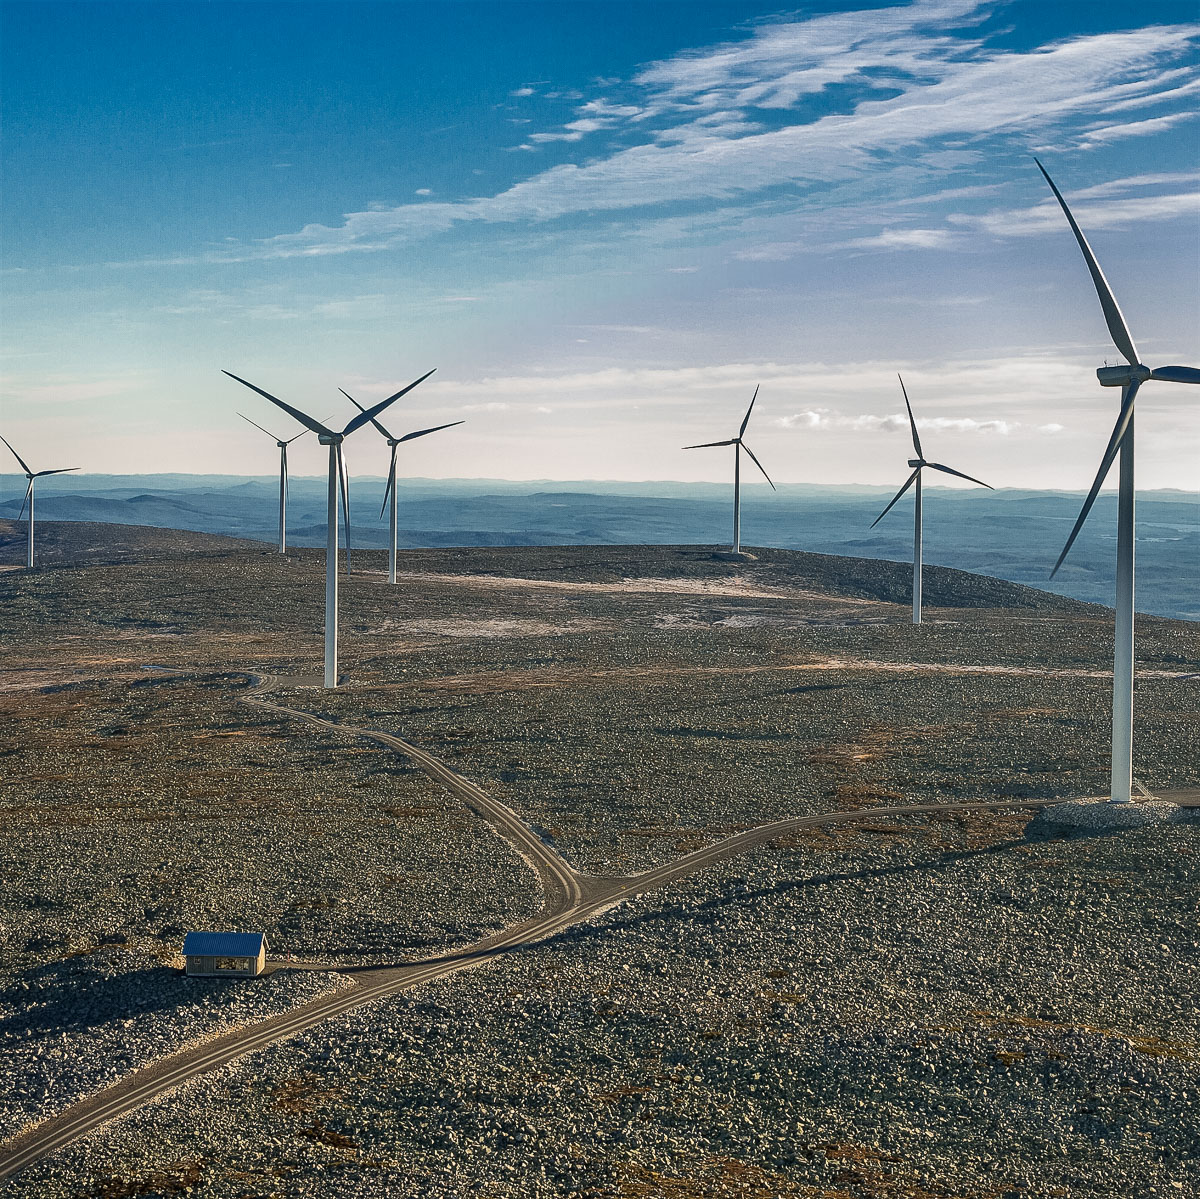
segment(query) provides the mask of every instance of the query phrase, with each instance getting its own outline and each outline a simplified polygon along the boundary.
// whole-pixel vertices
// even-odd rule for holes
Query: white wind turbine
[[[740,452],[745,450],[774,491],[775,486],[762,465],[743,439],[759,390],[757,385],[754,394],[741,424],[738,435],[731,439],[682,447],[685,449],[722,447],[731,445],[735,447],[733,527],[732,553],[736,555],[741,553],[740,538]]]
[[[62,468],[33,472],[6,439],[0,437],[18,462],[27,477],[28,483],[20,514],[17,519],[18,524],[28,504],[29,513],[27,529],[27,569],[33,569],[35,564],[34,551],[34,485],[36,478],[79,470],[81,468]]]
[[[398,446],[405,442],[464,423],[462,420],[411,432],[399,438],[394,437],[377,419],[372,418],[370,423],[385,437],[391,450],[390,467],[380,517],[388,506],[390,495],[389,560],[389,583],[393,584],[397,583],[397,501],[396,478],[397,452]],[[338,389],[362,412],[366,411],[361,404],[341,388]]]
[[[989,489],[993,489],[989,484],[944,465],[925,460],[915,422],[902,378],[898,375],[906,405],[916,457],[908,461],[908,465],[914,468],[909,478],[870,527],[874,528],[910,487],[915,484],[914,537],[912,604],[914,625],[921,623],[922,595],[922,486],[921,471],[926,467],[974,482]]]
[[[286,513],[288,480],[287,465],[287,446],[306,434],[309,430],[305,430],[289,439],[285,440],[279,438],[243,414],[237,414],[261,431],[274,439],[281,452],[279,496],[279,542],[278,553],[286,553]]]
[[[253,384],[227,371],[222,372],[273,403],[318,435],[319,443],[329,447],[327,527],[324,687],[335,688],[338,682],[337,661],[337,584],[338,504],[339,484],[346,521],[347,570],[350,562],[350,528],[347,481],[342,443],[347,436],[373,418],[432,374],[432,370],[398,392],[356,416],[339,433]]]
[[[1120,458],[1118,501],[1118,516],[1110,803],[1132,802],[1133,687],[1134,676],[1135,487],[1134,470],[1134,403],[1141,384],[1148,380],[1200,384],[1200,368],[1167,365],[1153,370],[1142,364],[1122,313],[1091,248],[1062,195],[1038,159],[1034,159],[1058,201],[1080,247],[1093,282],[1113,342],[1128,365],[1098,368],[1097,375],[1101,386],[1122,388],[1121,409],[1093,484],[1051,576],[1058,571],[1076,539],[1118,454]]]

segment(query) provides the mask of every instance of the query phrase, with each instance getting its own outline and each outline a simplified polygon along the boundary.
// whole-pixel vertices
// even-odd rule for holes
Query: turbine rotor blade
[[[434,368],[399,391],[371,408],[363,411],[349,422],[343,431],[344,437],[374,418],[392,403],[409,392],[430,376],[438,368]]]
[[[1164,366],[1151,371],[1151,379],[1181,383],[1200,384],[1200,369],[1186,366]]]
[[[726,440],[710,443],[704,443],[682,447],[684,449],[703,448],[722,447],[737,444],[739,439],[735,439]]]
[[[284,442],[281,447],[281,475],[285,504],[288,496],[287,446],[288,442]]]
[[[82,468],[59,468],[57,469],[40,471],[35,473],[34,477],[39,477],[61,473],[67,473],[81,469]]]
[[[28,466],[6,439],[0,437],[1,442],[2,440],[19,463],[27,476],[32,477],[34,473]]]
[[[380,512],[380,519],[382,519],[387,506],[389,495],[395,485],[397,450],[397,446],[393,445],[391,449],[391,459],[388,478],[384,494]]]
[[[285,441],[284,444],[288,445],[307,434],[311,430],[305,429],[300,432],[300,433]]]
[[[17,520],[18,524],[22,520],[26,505],[29,501],[33,488],[33,482],[34,476],[29,476],[27,488]]]
[[[346,574],[352,573],[351,556],[351,525],[346,463],[342,443],[337,444],[337,467],[346,533]]]
[[[750,405],[741,424],[738,435],[739,439],[744,435],[759,391],[759,386],[756,386]]]
[[[279,442],[281,439],[250,418],[239,412],[237,415],[273,439]]]
[[[902,390],[910,423],[914,447],[917,457],[923,459],[924,456],[908,396],[901,376],[898,373],[898,377]]]
[[[253,384],[223,369],[222,373],[246,386],[290,414],[300,423],[314,432],[332,437],[336,435],[333,431],[302,412]]]
[[[1035,157],[1035,161],[1058,201],[1070,225],[1083,254],[1095,287],[1113,343],[1126,358],[1130,365],[1137,366],[1139,362],[1137,350],[1116,300],[1088,242],[1059,190],[1039,160]]]
[[[1134,411],[1134,403],[1139,385],[1136,381],[1128,387],[1122,408],[1091,489],[1065,545],[1050,575],[1051,580],[1060,568],[1073,545],[1098,495],[1100,489],[1118,453]]]
[[[875,520],[870,527],[874,528],[892,508],[909,488],[917,478],[921,468],[917,467],[912,473],[906,482],[893,498],[881,514]]]
[[[933,469],[971,481],[994,491],[992,486],[980,480],[948,467],[942,464],[927,461],[926,465]]]
[[[398,442],[405,442],[439,431],[465,423],[465,421],[456,421],[442,425],[411,432],[400,438]]]
[[[773,490],[777,490],[774,484],[760,462],[749,447],[743,442],[741,447],[750,457],[771,486]]]
[[[389,440],[395,440],[390,432],[376,419],[371,419],[371,423],[383,436]],[[343,389],[339,388],[339,391],[350,400],[361,413],[366,411],[360,403],[351,396]]]

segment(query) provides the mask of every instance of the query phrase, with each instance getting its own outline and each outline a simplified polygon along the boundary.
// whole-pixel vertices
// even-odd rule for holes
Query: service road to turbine
[[[626,878],[603,878],[580,873],[532,831],[516,813],[424,751],[389,733],[336,723],[266,698],[281,682],[275,676],[250,676],[254,684],[241,700],[343,736],[372,739],[404,755],[484,819],[525,859],[537,874],[545,895],[542,913],[460,949],[422,962],[355,969],[355,984],[248,1027],[230,1032],[141,1068],[124,1079],[17,1135],[0,1147],[0,1180],[7,1178],[109,1122],[161,1096],[188,1081],[218,1069],[243,1056],[368,1003],[485,962],[496,955],[529,946],[594,917],[613,906],[800,829],[930,813],[1036,808],[1060,802],[1060,798],[960,802],[881,807],[786,818],[743,831],[668,863]]]

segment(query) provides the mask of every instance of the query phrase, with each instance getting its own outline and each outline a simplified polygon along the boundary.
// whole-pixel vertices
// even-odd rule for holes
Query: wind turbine
[[[222,372],[273,403],[318,435],[319,443],[329,447],[327,527],[325,639],[324,686],[329,689],[337,687],[337,585],[338,503],[339,483],[346,520],[347,568],[350,560],[350,526],[345,464],[342,443],[347,436],[373,418],[432,374],[431,370],[398,392],[351,419],[341,432],[333,430],[255,385],[227,371]]]
[[[738,556],[741,552],[740,539],[740,453],[744,449],[774,490],[775,486],[751,449],[744,443],[743,439],[759,390],[756,385],[754,394],[741,424],[738,435],[731,439],[683,447],[685,449],[721,447],[731,445],[735,447],[733,529],[732,553]]]
[[[29,515],[27,530],[27,569],[33,569],[35,564],[34,557],[34,485],[36,478],[79,470],[81,468],[62,468],[33,472],[6,439],[0,437],[21,466],[28,480],[28,484],[20,513],[17,518],[18,524],[28,503]]]
[[[922,486],[921,471],[926,467],[971,481],[992,490],[989,484],[944,465],[925,460],[911,407],[902,378],[898,375],[907,410],[916,458],[908,460],[908,465],[914,469],[909,478],[870,527],[874,528],[915,482],[914,539],[912,603],[914,624],[921,624],[922,594]]]
[[[304,430],[290,439],[282,440],[243,414],[237,413],[246,421],[275,440],[281,452],[280,469],[279,504],[279,553],[286,553],[286,513],[287,491],[287,447],[310,430]]]
[[[1118,454],[1120,458],[1118,500],[1118,516],[1110,803],[1132,803],[1132,750],[1133,726],[1135,502],[1134,456],[1134,403],[1141,384],[1148,380],[1200,384],[1200,368],[1167,365],[1153,370],[1141,363],[1135,345],[1116,300],[1090,246],[1057,187],[1039,160],[1034,159],[1057,199],[1081,249],[1090,274],[1114,345],[1126,359],[1127,365],[1100,367],[1096,373],[1101,386],[1122,388],[1120,412],[1089,494],[1050,576],[1056,574],[1075,541]]]
[[[383,502],[380,514],[381,519],[390,498],[389,563],[389,583],[393,584],[397,582],[397,502],[396,479],[397,448],[400,444],[465,422],[459,421],[415,431],[398,438],[394,437],[377,419],[371,418],[371,423],[386,439],[391,451],[389,474]],[[366,411],[361,404],[341,388],[338,389],[362,412]]]

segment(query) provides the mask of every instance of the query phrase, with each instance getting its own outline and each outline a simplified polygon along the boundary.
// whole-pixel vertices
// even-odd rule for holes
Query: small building
[[[186,974],[190,976],[234,977],[256,977],[265,969],[267,941],[264,933],[216,932],[194,931],[186,934],[183,946]]]

